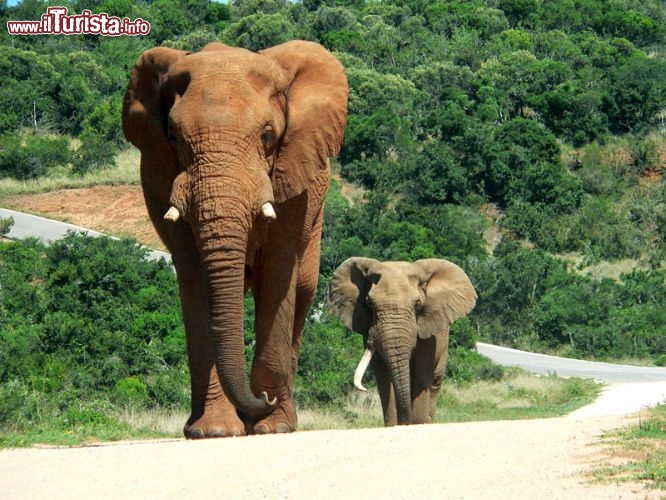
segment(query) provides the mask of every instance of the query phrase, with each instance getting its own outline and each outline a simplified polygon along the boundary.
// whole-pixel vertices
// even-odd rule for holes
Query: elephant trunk
[[[238,190],[228,183],[221,186],[219,181],[208,179],[193,183],[192,207],[195,213],[191,216],[206,280],[209,310],[210,333],[218,376],[224,392],[237,409],[247,414],[258,415],[270,413],[275,408],[276,400],[270,401],[266,392],[256,397],[251,391],[245,367],[243,324],[245,265],[248,240],[253,221],[257,214],[256,201],[249,200],[245,197],[230,195]]]
[[[387,355],[387,361],[393,382],[395,396],[398,425],[407,425],[411,423],[411,402],[410,385],[409,366],[410,360],[408,354],[397,354]]]
[[[415,339],[411,332],[410,325],[405,324],[402,315],[385,315],[380,312],[379,316],[381,317],[378,330],[379,334],[376,336],[374,344],[386,362],[392,381],[394,392],[398,425],[406,425],[411,423],[411,398],[410,365],[411,353],[415,346]]]

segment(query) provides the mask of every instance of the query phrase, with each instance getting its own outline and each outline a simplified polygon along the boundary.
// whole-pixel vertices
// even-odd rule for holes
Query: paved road
[[[500,365],[519,367],[533,373],[542,374],[554,374],[559,376],[597,379],[610,384],[625,383],[656,382],[666,382],[666,368],[654,367],[643,367],[597,362],[593,362],[564,358],[532,353],[477,342],[477,351]]]
[[[526,352],[477,342],[477,351],[500,365],[519,367],[530,372],[544,375],[551,374],[567,377],[592,378],[607,383],[599,398],[592,404],[577,410],[570,415],[574,416],[628,415],[639,411],[644,407],[657,405],[666,402],[666,368],[652,367],[642,367],[576,360]]]
[[[96,231],[78,226],[20,212],[3,208],[0,208],[0,218],[12,218],[14,223],[10,231],[6,236],[12,239],[22,239],[32,237],[37,238],[46,243],[62,238],[69,232],[83,233],[95,237],[104,236],[104,234]],[[150,250],[149,257],[158,260],[163,257],[168,261],[172,260],[170,254],[163,252],[154,250]]]

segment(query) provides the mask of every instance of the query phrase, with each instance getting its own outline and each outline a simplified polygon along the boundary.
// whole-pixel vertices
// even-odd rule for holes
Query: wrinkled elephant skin
[[[192,394],[191,414],[184,428],[185,436],[192,438],[295,431],[297,421],[293,397],[293,383],[304,323],[317,285],[323,204],[330,177],[329,158],[339,152],[346,122],[348,86],[342,65],[319,44],[296,40],[256,53],[214,42],[197,53],[160,47],[142,53],[131,74],[121,114],[124,136],[141,151],[141,179],[147,209],[156,230],[171,253],[178,278],[187,342]],[[255,299],[255,350],[250,377],[245,372],[243,302],[249,288]]]
[[[341,264],[334,273],[327,292],[327,304],[330,312],[340,318],[348,328],[363,335],[366,351],[355,375],[355,387],[365,390],[361,383],[363,373],[372,359],[386,425],[428,423],[433,421],[437,397],[444,374],[448,353],[449,327],[455,320],[467,314],[475,305],[477,296],[472,284],[462,269],[450,262],[442,259],[426,259],[413,262],[381,262],[370,258],[352,257]]]

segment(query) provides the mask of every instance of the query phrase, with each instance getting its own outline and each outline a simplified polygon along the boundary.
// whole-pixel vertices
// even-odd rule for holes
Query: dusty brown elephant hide
[[[429,423],[433,420],[438,395],[446,367],[450,325],[457,319],[467,314],[475,306],[477,295],[470,280],[460,267],[444,259],[426,259],[413,262],[381,262],[375,259],[352,257],[341,264],[334,273],[327,292],[327,303],[330,312],[340,318],[348,328],[364,335],[366,350],[354,377],[354,385],[364,391],[361,381],[364,372],[372,359],[383,410],[385,425]]]
[[[190,438],[294,431],[297,421],[293,397],[293,384],[304,323],[317,285],[322,224],[322,207],[330,176],[329,158],[339,152],[346,121],[348,88],[344,69],[336,59],[319,44],[295,40],[257,53],[214,43],[195,53],[167,48],[154,48],[141,54],[130,77],[122,112],[122,125],[126,138],[141,151],[141,178],[146,204],[153,224],[172,255],[178,278],[187,340],[192,393],[191,415],[183,431]],[[255,352],[249,381],[244,369],[243,299],[250,288],[255,298]]]

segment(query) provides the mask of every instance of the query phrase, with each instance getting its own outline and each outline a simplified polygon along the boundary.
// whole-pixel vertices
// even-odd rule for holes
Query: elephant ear
[[[344,68],[336,58],[319,44],[303,41],[291,41],[259,52],[278,63],[288,75],[285,92],[287,104],[287,125],[274,166],[273,185],[275,200],[279,203],[296,196],[306,190],[319,173],[328,167],[328,158],[337,155],[342,143],[347,115],[348,86]]]
[[[427,277],[424,286],[426,297],[418,319],[417,333],[420,338],[428,338],[435,334],[448,329],[454,321],[470,312],[476,303],[477,294],[471,282],[463,270],[458,266],[446,260],[440,259],[422,259],[414,263],[423,269]]]
[[[325,300],[328,311],[337,317],[350,329],[365,336],[370,328],[372,320],[372,312],[366,302],[367,293],[370,287],[367,278],[368,269],[379,261],[373,259],[358,257],[353,257],[346,260],[335,270],[329,283]]]
[[[158,47],[145,51],[138,59],[130,76],[128,87],[124,99],[122,113],[122,126],[125,137],[143,153],[154,147],[164,146],[168,141],[165,127],[169,110],[165,104],[162,88],[168,71],[172,64],[190,52],[167,48]]]

